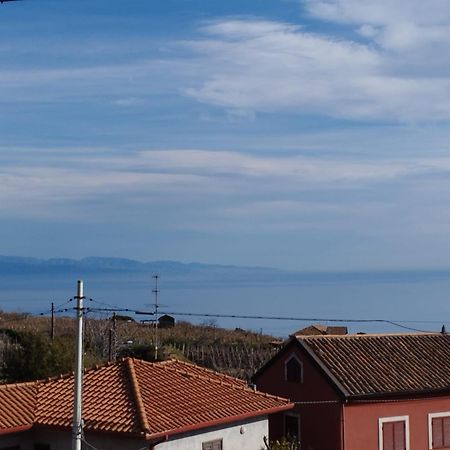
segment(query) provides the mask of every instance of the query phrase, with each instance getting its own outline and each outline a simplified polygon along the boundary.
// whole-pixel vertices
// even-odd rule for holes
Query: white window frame
[[[450,411],[447,412],[431,413],[428,414],[428,432],[429,450],[433,450],[432,433],[432,418],[450,417]]]
[[[287,364],[293,359],[294,359],[300,364],[301,370],[301,376],[300,383],[303,383],[304,375],[304,369],[302,361],[299,358],[295,353],[293,353],[285,360],[284,365],[284,380],[287,381]]]
[[[405,438],[406,450],[410,450],[410,446],[409,423],[409,416],[396,416],[392,417],[387,417],[379,418],[378,421],[379,443],[378,450],[383,450],[384,446],[383,437],[383,423],[396,422],[402,421],[405,422]]]

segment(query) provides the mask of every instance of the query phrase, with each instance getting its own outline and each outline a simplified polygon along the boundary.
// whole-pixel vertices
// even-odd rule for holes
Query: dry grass
[[[214,323],[196,325],[186,322],[178,322],[173,328],[158,328],[158,343],[162,350],[159,355],[164,357],[175,356],[189,359],[198,364],[237,376],[247,378],[274,353],[271,344],[274,336],[264,335],[240,329],[230,330],[217,327]],[[153,347],[156,338],[155,327],[151,324],[145,324],[129,320],[115,320],[115,334],[113,320],[107,317],[94,317],[87,315],[85,323],[85,349],[87,365],[97,364],[107,361],[111,354],[116,356],[122,350],[136,346],[146,346]],[[51,319],[47,317],[13,313],[0,312],[0,330],[26,331],[51,336]],[[55,336],[65,338],[69,343],[75,342],[75,319],[67,316],[55,318]]]

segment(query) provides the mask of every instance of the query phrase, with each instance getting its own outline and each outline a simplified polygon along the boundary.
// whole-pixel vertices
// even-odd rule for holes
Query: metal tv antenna
[[[158,358],[158,310],[159,306],[158,301],[158,296],[159,292],[158,285],[159,274],[154,274],[153,277],[155,281],[155,287],[152,291],[155,296],[154,312],[155,318],[155,341],[154,345],[155,349],[154,359],[157,360]]]

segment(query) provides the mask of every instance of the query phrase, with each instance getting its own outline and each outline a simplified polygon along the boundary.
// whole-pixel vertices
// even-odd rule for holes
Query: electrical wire
[[[276,316],[253,315],[239,314],[231,314],[173,311],[160,311],[161,315],[167,314],[167,315],[191,317],[216,318],[246,319],[253,320],[263,320],[286,321],[319,323],[322,322],[341,323],[377,324],[385,324],[411,331],[426,333],[438,333],[441,331],[430,330],[426,330],[406,325],[415,323],[420,324],[431,323],[435,324],[440,323],[441,325],[442,321],[432,320],[425,321],[413,320],[395,320],[376,318],[341,318],[319,317],[298,317]],[[97,304],[107,306],[102,308],[90,307],[85,307],[85,313],[98,312],[124,312],[133,313],[137,315],[145,315],[152,316],[156,314],[151,311],[146,311],[130,308],[126,308],[89,298],[89,301]],[[14,318],[2,320],[0,316],[0,324],[20,320],[24,320],[33,316],[31,314],[20,318]],[[73,308],[56,309],[53,313],[60,313],[67,312]],[[57,307],[63,306],[74,300],[72,298]],[[37,314],[42,316],[50,313],[51,310]]]
[[[435,333],[436,331],[423,330],[403,325],[398,322],[408,323],[408,321],[394,321],[386,319],[338,319],[318,317],[294,317],[272,316],[256,316],[248,315],[226,314],[200,313],[170,312],[161,311],[160,314],[176,315],[181,316],[202,317],[225,318],[251,319],[256,320],[269,320],[292,321],[321,322],[348,323],[380,323],[389,324],[394,326],[412,331],[427,333]],[[135,314],[153,314],[140,311]],[[414,321],[412,323],[426,323],[428,322]],[[443,323],[441,322],[432,322],[435,323]]]
[[[297,317],[275,316],[244,315],[236,314],[197,313],[162,311],[159,313],[163,315],[165,314],[177,316],[200,317],[223,318],[248,319],[255,320],[267,320],[290,321],[321,322],[344,323],[381,323],[390,325],[411,331],[426,333],[439,333],[439,331],[433,330],[425,330],[404,325],[404,323],[442,323],[442,321],[420,321],[416,320],[412,321],[395,321],[387,319],[382,319],[378,318],[372,319],[339,319],[319,317]],[[129,308],[86,308],[90,311],[125,312],[132,312],[138,315],[154,315],[154,312],[148,311],[136,310]]]
[[[99,450],[87,441],[86,440],[83,435],[81,439],[81,441],[89,447],[94,450]]]
[[[115,305],[110,304],[105,302],[96,300],[92,298],[87,299],[91,302],[99,304],[111,309],[112,311],[116,310],[123,311],[124,309],[122,307]]]

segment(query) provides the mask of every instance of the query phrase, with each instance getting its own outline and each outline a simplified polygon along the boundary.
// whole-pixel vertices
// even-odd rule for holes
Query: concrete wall
[[[100,450],[137,450],[149,444],[144,440],[124,438],[110,434],[98,433],[85,433],[85,440],[90,444]],[[71,448],[71,432],[44,430],[36,430],[33,435],[33,439],[35,443],[46,444],[51,444],[51,450],[67,450]],[[82,444],[83,449],[90,450],[89,446]]]
[[[71,432],[45,430],[41,429],[37,429],[24,433],[17,434],[10,436],[0,436],[0,450],[12,446],[19,445],[21,450],[33,450],[34,444],[49,444],[52,450],[69,450],[71,447]],[[137,439],[126,439],[107,434],[91,434],[87,433],[85,437],[86,441],[100,450],[137,450],[149,445],[146,441]],[[82,448],[88,450],[91,448],[83,443]]]
[[[255,380],[258,390],[285,397],[295,402],[320,402],[316,404],[298,404],[294,410],[284,414],[298,414],[300,421],[300,441],[302,450],[341,450],[341,414],[342,410],[340,398],[306,353],[294,341],[289,344]],[[303,382],[289,382],[285,380],[285,364],[294,354],[303,366]],[[269,426],[271,440],[279,439],[284,433],[284,418],[282,413],[270,417]],[[361,447],[356,450],[368,450]]]
[[[408,416],[409,426],[409,450],[429,450],[428,413],[450,412],[450,397],[437,398],[381,403],[370,403],[350,405],[345,407],[344,412],[344,428],[345,450],[380,450],[379,443],[379,418]]]
[[[268,436],[268,420],[265,416],[252,420],[239,422],[226,426],[212,428],[195,433],[176,435],[168,441],[155,446],[155,450],[201,450],[203,442],[219,439],[223,440],[223,450],[261,450],[264,445],[264,436]],[[51,445],[51,450],[69,450],[71,446],[71,432],[36,429],[36,430],[11,436],[0,436],[0,448],[20,445],[21,450],[32,450],[35,443]],[[125,439],[110,434],[86,433],[85,440],[99,450],[138,450],[144,448],[149,448],[149,443],[143,440],[135,439]],[[90,450],[89,446],[83,444],[83,450]]]
[[[201,433],[178,436],[173,440],[157,445],[154,450],[201,450],[203,442],[219,439],[223,439],[223,450],[261,450],[264,446],[264,436],[268,436],[268,420],[266,416],[255,420],[235,423],[231,425],[219,428],[213,428]]]

